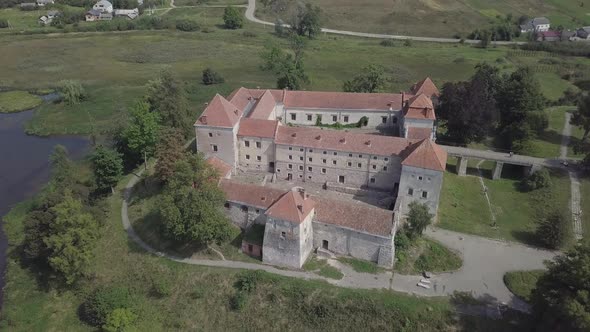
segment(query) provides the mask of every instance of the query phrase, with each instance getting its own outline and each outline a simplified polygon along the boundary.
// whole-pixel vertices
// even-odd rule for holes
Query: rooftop
[[[283,190],[276,189],[249,184],[239,182],[225,179],[220,180],[220,188],[225,194],[227,200],[235,203],[248,205],[258,207],[263,209],[267,209],[285,193]]]
[[[414,95],[423,94],[431,98],[434,96],[439,97],[440,93],[438,89],[430,78],[431,77],[426,77],[425,79],[417,83],[412,86],[411,91]]]
[[[315,220],[320,222],[344,227],[361,231],[366,233],[384,236],[390,236],[393,226],[393,212],[391,211],[371,206],[361,202],[351,201],[343,201],[314,196],[313,198],[316,202],[316,213]]]
[[[266,211],[266,214],[271,217],[280,219],[296,223],[302,223],[312,211],[315,205],[314,201],[310,199],[308,194],[303,191],[299,191],[299,188],[295,188],[285,194]]]
[[[256,137],[265,138],[274,138],[276,134],[279,121],[275,120],[265,120],[259,119],[245,118],[240,121],[238,136]]]
[[[196,122],[195,125],[202,125],[231,128],[238,122],[243,112],[219,94],[216,94]]]
[[[447,152],[439,146],[432,142],[429,138],[425,138],[411,147],[407,152],[407,154],[403,160],[402,165],[422,168],[440,171],[444,171],[446,167],[447,157]]]
[[[220,159],[215,156],[214,156],[207,158],[206,162],[216,170],[221,178],[223,178],[228,175],[231,171],[232,169],[231,165]]]

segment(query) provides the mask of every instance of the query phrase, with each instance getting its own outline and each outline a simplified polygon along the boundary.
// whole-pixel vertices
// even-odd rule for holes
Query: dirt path
[[[574,237],[578,240],[583,238],[582,218],[581,201],[581,196],[579,176],[575,169],[569,169],[568,172],[571,184],[570,205],[570,209],[572,217]],[[572,129],[570,124],[571,114],[568,112],[565,113],[565,121],[562,133],[562,139],[560,149],[560,160],[567,160],[568,147],[571,139],[571,133]]]

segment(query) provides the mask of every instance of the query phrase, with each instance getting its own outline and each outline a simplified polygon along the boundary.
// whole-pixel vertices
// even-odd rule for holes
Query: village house
[[[550,31],[538,32],[536,35],[536,40],[540,42],[548,42],[561,41],[562,39],[562,33],[559,31],[548,30]]]
[[[246,189],[237,184],[223,180],[221,186],[229,200],[226,207],[234,222],[247,232],[253,223],[266,225],[261,248],[260,241],[242,243],[247,253],[254,255],[260,251],[265,262],[299,268],[313,248],[324,248],[333,252],[373,261],[390,267],[391,243],[395,234],[393,216],[403,217],[412,201],[424,203],[434,215],[437,211],[447,156],[446,152],[435,143],[436,121],[433,99],[437,100],[439,92],[429,78],[413,86],[408,93],[386,94],[247,89],[239,87],[227,99],[218,94],[207,104],[206,108],[195,124],[197,147],[221,173],[226,180],[237,171],[270,172],[273,181],[290,182],[296,187],[307,182],[320,184],[327,189],[349,192],[366,190],[384,193],[392,198],[395,208],[375,220],[361,217],[355,221],[349,220],[346,233],[341,230],[337,220],[347,220],[345,215],[334,216],[327,212],[338,203],[327,203],[324,198],[306,196],[303,189],[285,194],[265,187],[248,187],[248,196],[261,201],[248,201],[245,197],[235,198],[233,192]],[[365,127],[377,130],[384,129],[397,133],[399,137],[370,134],[351,130],[334,130],[322,128],[326,124],[360,124],[364,120]],[[363,249],[366,254],[361,254],[348,242],[347,247],[335,246],[341,237],[365,237],[364,242],[371,242],[372,249]],[[389,225],[378,228],[366,228],[359,232],[359,225],[366,222],[378,222]],[[336,209],[355,215],[342,202]],[[365,216],[375,216],[369,211],[365,211]]]
[[[575,41],[590,41],[590,26],[586,26],[588,27],[583,27],[576,30],[575,34],[571,37],[570,36],[570,40]]]
[[[47,5],[51,5],[55,3],[55,1],[53,0],[36,0],[36,5],[40,7],[43,7]]]
[[[549,30],[550,28],[550,21],[545,17],[537,17],[532,19],[526,23],[522,25],[520,25],[521,33],[534,32],[544,32]]]
[[[55,18],[59,15],[59,11],[55,10],[49,10],[46,15],[44,15],[39,18],[39,23],[42,25],[47,25],[51,24],[54,19]]]
[[[138,8],[134,8],[136,9],[114,9],[114,17],[123,17],[132,20],[138,17],[139,16],[139,12]]]
[[[105,0],[100,0],[94,4],[92,9],[103,13],[113,13],[113,6],[109,1]]]

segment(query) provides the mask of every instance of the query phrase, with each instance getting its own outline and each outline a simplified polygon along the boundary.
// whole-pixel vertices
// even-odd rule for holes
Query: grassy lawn
[[[548,115],[549,125],[545,131],[536,138],[531,141],[531,148],[524,152],[527,155],[538,157],[551,158],[555,158],[559,157],[562,137],[562,132],[565,122],[565,113],[571,110],[573,107],[565,106],[560,107],[552,107],[547,109],[546,111]]]
[[[404,250],[396,250],[396,261],[394,270],[398,273],[403,274],[419,274],[425,271],[437,273],[458,270],[462,264],[462,259],[455,253],[436,241],[421,237],[411,242],[410,247]]]
[[[522,15],[535,16],[547,16],[554,26],[562,25],[568,28],[572,28],[590,24],[590,10],[588,6],[580,7],[580,0],[552,0],[540,2],[533,0],[525,0],[521,1],[513,0],[470,0],[462,1],[440,0],[398,1],[374,0],[359,1],[341,0],[311,0],[312,4],[320,6],[323,12],[325,28],[378,33],[400,34],[414,36],[453,37],[456,33],[465,36],[477,28],[487,27],[498,21],[497,16],[505,16],[511,13],[515,19]],[[277,6],[265,8],[259,3],[256,10],[258,16],[274,22],[277,16],[287,20],[295,11],[297,2],[281,2]]]
[[[303,267],[304,270],[316,273],[321,276],[329,278],[338,280],[343,278],[344,274],[336,268],[328,264],[327,259],[318,259],[313,253],[304,264]]]
[[[530,299],[531,293],[534,288],[539,277],[546,271],[542,270],[533,270],[531,271],[517,271],[509,272],[504,275],[504,282],[509,290],[517,296],[528,302]]]
[[[362,273],[367,273],[376,274],[385,271],[385,269],[378,266],[376,263],[362,260],[351,257],[339,257],[338,260],[343,263],[350,265],[354,271]]]
[[[27,110],[29,110],[38,106],[42,103],[42,99],[39,97],[29,93],[25,91],[9,91],[7,92],[0,92],[0,113],[4,113],[17,112]]]
[[[454,165],[448,165],[448,170],[445,174],[439,209],[439,226],[451,230],[488,237],[534,244],[534,232],[536,228],[536,220],[546,212],[556,209],[564,212],[565,217],[570,219],[569,210],[570,184],[568,175],[563,172],[551,171],[552,186],[530,192],[522,192],[518,190],[522,172],[521,168],[504,165],[503,178],[496,180],[491,180],[491,170],[484,174],[484,183],[488,189],[488,193],[496,220],[496,227],[492,227],[493,223],[487,201],[485,199],[481,185],[476,177],[458,177],[454,170]],[[493,164],[487,162],[486,168],[491,169]],[[468,173],[475,174],[475,170],[468,168]]]

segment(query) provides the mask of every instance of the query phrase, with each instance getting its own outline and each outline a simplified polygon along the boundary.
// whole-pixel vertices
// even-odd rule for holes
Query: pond
[[[33,115],[33,110],[18,113],[0,114],[0,217],[6,215],[15,204],[31,197],[40,190],[49,178],[49,157],[56,145],[62,145],[66,147],[72,159],[79,159],[87,153],[90,145],[89,139],[79,136],[63,136],[41,137],[25,135],[24,125]],[[4,287],[4,274],[6,266],[5,256],[7,245],[5,234],[0,228],[0,290]],[[3,302],[3,295],[0,291],[0,306]]]

